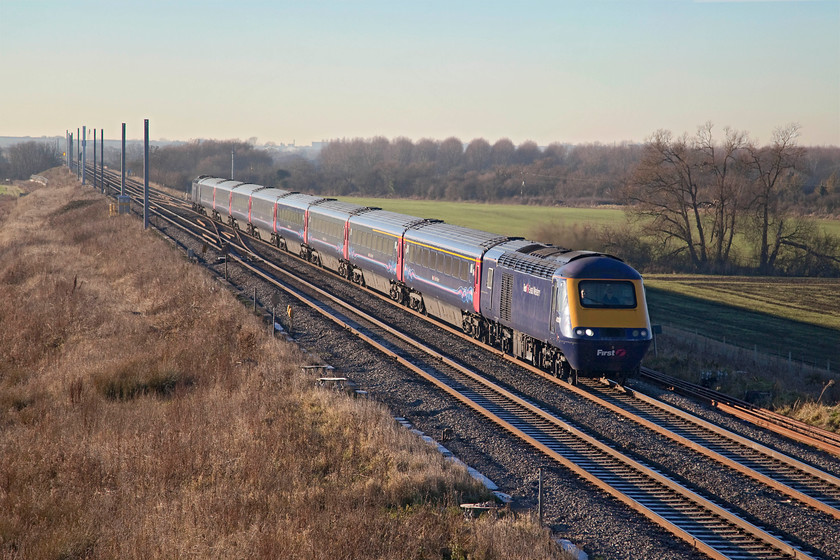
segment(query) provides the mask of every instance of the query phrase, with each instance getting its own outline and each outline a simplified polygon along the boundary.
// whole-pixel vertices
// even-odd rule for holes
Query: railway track
[[[835,455],[840,457],[840,434],[815,427],[744,401],[645,367],[641,371],[641,377],[676,392],[707,403],[726,413],[751,423]]]
[[[713,558],[737,557],[766,558],[811,558],[808,554],[770,531],[760,529],[656,470],[611,449],[610,444],[473,372],[435,350],[413,343],[414,347],[452,371],[429,373],[429,364],[415,364],[392,350],[390,338],[404,336],[364,312],[350,310],[352,306],[311,285],[306,288],[318,294],[318,299],[331,299],[346,311],[330,315],[332,320],[392,357],[403,365],[557,462],[654,521]],[[742,459],[745,448],[755,451],[753,445],[742,443],[742,448],[732,451],[729,447],[733,438],[704,446],[714,429],[705,426],[698,432],[696,420],[683,418],[681,424],[673,419],[674,415],[653,402],[641,406],[632,393],[590,385],[583,389],[563,387],[587,394],[601,406],[622,410],[625,418],[636,417],[673,435],[667,437],[691,448],[706,449],[704,453],[723,456],[733,463],[753,462],[749,469],[768,480],[785,479],[793,497],[807,503],[809,499],[829,506],[821,511],[837,517],[836,479],[827,481],[817,473],[811,475],[829,486],[801,481],[801,475],[781,474],[763,463],[761,458]],[[248,261],[262,258],[241,240],[228,232],[226,240],[235,249],[229,257],[259,276],[288,290],[293,289],[275,277],[286,272],[266,261],[259,266]],[[174,224],[183,220],[172,208],[185,208],[183,202],[160,197],[152,203],[154,212]],[[223,242],[220,231],[206,230],[201,241],[221,250]],[[313,297],[300,295],[301,300],[326,316],[325,310]],[[377,340],[369,334],[372,329],[386,333],[389,341]],[[347,311],[359,318],[347,322]],[[772,450],[762,450],[763,456],[773,455]],[[356,323],[372,325],[359,329]]]

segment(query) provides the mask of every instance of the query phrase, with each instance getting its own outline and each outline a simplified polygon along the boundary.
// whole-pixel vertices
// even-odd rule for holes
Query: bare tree
[[[706,172],[711,174],[710,179],[712,218],[710,241],[713,260],[719,264],[728,263],[736,228],[737,219],[744,207],[744,190],[746,183],[743,172],[745,162],[742,156],[748,141],[746,133],[733,130],[728,127],[724,128],[725,137],[722,145],[718,146],[714,142],[712,132],[713,124],[708,122],[697,130],[696,145],[703,158],[701,164]]]
[[[452,171],[461,165],[464,150],[462,142],[457,137],[450,137],[445,140],[439,145],[437,159],[438,169],[444,173]]]
[[[24,179],[60,164],[60,158],[53,144],[33,141],[13,145],[7,149],[7,156],[10,178]]]
[[[798,230],[798,223],[789,219],[784,208],[784,190],[792,187],[796,181],[796,170],[805,153],[804,148],[799,147],[796,142],[800,128],[799,124],[794,123],[776,129],[773,134],[773,145],[758,148],[753,143],[746,147],[749,154],[750,166],[754,177],[751,205],[757,238],[758,269],[766,274],[772,272],[782,243],[795,239]]]
[[[535,142],[528,140],[519,145],[516,149],[514,156],[515,163],[525,165],[531,164],[542,156],[539,147]]]
[[[494,143],[492,147],[491,154],[492,161],[494,165],[510,165],[514,163],[515,147],[511,140],[504,138]]]
[[[491,162],[491,156],[492,148],[488,142],[482,138],[476,138],[469,143],[464,153],[464,159],[467,170],[474,171],[482,171],[488,168]]]
[[[695,149],[693,142],[687,135],[674,139],[669,131],[659,130],[653,134],[646,144],[641,161],[632,178],[626,192],[627,200],[633,204],[631,211],[640,217],[648,218],[645,228],[648,233],[660,239],[664,247],[672,247],[675,241],[677,246],[671,250],[675,254],[687,252],[691,265],[696,269],[704,268],[708,260],[705,215],[710,202],[702,197],[700,181],[703,161],[702,153]]]

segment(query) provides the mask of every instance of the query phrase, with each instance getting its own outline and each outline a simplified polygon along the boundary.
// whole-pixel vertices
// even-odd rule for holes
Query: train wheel
[[[560,375],[561,379],[567,382],[571,385],[577,385],[577,371],[571,367],[569,363],[563,360]]]
[[[403,288],[399,285],[393,282],[390,287],[390,296],[392,300],[401,305],[405,304],[405,292]]]

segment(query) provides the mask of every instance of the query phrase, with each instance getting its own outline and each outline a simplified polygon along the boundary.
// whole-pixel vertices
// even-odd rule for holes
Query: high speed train
[[[471,336],[576,384],[579,376],[612,378],[620,382],[637,370],[652,338],[641,274],[616,257],[597,252],[569,250],[545,244],[335,200],[211,176],[200,176],[192,182],[191,198],[195,210],[308,260],[364,287],[389,295],[395,302],[458,327]]]

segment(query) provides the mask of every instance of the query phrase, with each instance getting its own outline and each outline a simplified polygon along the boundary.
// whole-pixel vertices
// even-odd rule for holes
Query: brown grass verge
[[[457,506],[461,500],[486,499],[486,493],[465,473],[396,425],[381,405],[316,388],[299,371],[304,359],[295,347],[275,341],[264,326],[204,271],[188,262],[129,216],[109,218],[107,201],[89,189],[83,189],[65,169],[47,171],[50,183],[0,211],[0,440],[0,557],[33,559],[108,558],[561,558],[546,532],[528,518],[464,520]]]

